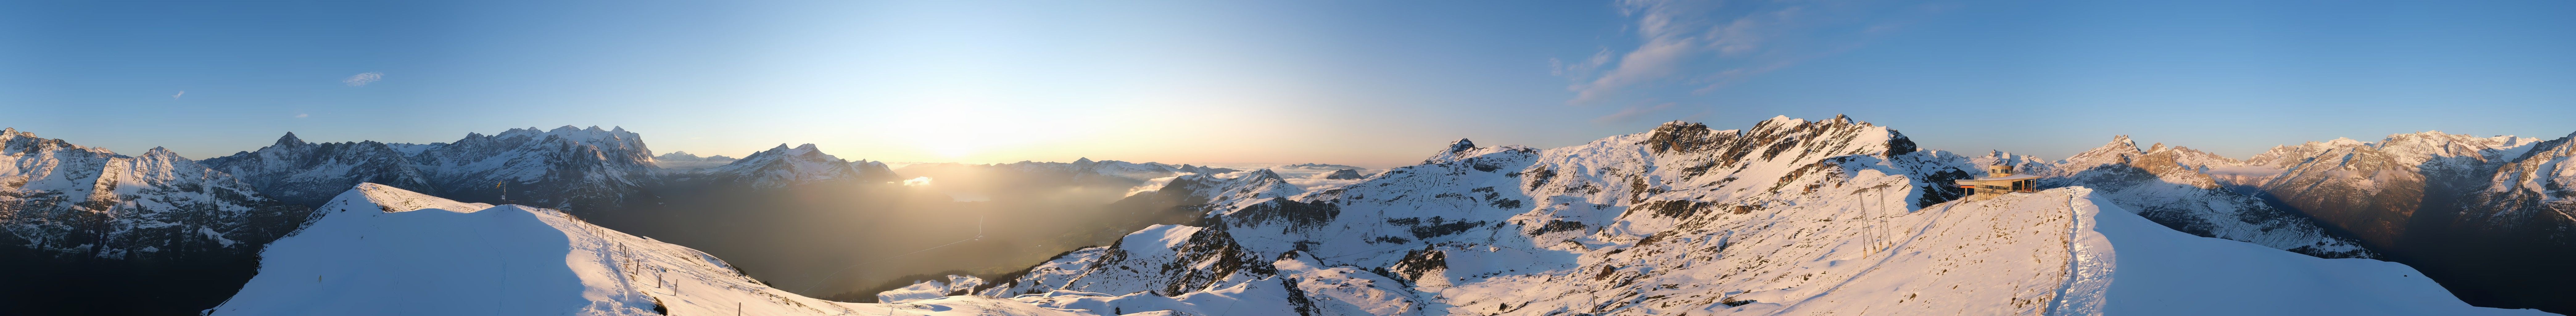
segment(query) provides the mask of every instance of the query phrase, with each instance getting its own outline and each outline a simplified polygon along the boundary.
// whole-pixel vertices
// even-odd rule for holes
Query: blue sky
[[[1819,119],[1841,114],[1899,129],[1929,148],[1970,152],[1994,149],[2058,158],[2099,145],[2117,133],[2244,158],[2274,145],[2423,131],[2555,138],[2576,131],[2576,68],[2575,3],[2546,1],[2477,3],[2230,1],[2135,3],[2006,1],[1482,2],[1295,1],[1291,2],[609,2],[454,2],[48,2],[0,4],[0,60],[0,125],[133,154],[160,145],[197,159],[257,148],[290,131],[312,141],[438,142],[516,127],[619,126],[642,133],[654,150],[739,155],[783,143],[814,143],[841,157],[899,161],[1067,161],[1079,158],[1180,162],[1326,162],[1380,166],[1403,165],[1456,138],[1553,148],[1645,129],[1678,118],[1734,129],[1776,115]]]

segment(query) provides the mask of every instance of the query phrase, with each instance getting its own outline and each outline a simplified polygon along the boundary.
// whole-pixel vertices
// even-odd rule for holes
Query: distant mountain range
[[[921,293],[982,293],[1055,310],[1168,310],[1226,314],[1205,304],[1248,305],[1292,313],[1451,314],[1820,312],[1856,308],[1920,308],[1913,301],[1963,313],[2098,310],[2136,299],[2226,299],[2169,293],[2134,297],[2083,291],[2140,286],[2136,278],[2087,279],[2092,264],[2193,266],[2141,257],[2160,252],[2123,243],[2210,245],[2136,232],[2131,221],[2189,235],[2233,240],[2313,257],[2291,259],[2230,249],[2213,258],[2374,275],[2367,282],[2399,291],[2446,290],[2477,306],[2576,311],[2564,300],[2576,275],[2556,265],[2576,257],[2576,188],[2570,136],[2551,140],[2424,133],[2392,135],[2377,143],[2344,139],[2278,147],[2243,161],[2162,143],[2142,148],[2124,136],[2086,153],[2055,161],[2001,152],[1973,155],[1921,150],[1895,130],[1843,118],[1810,121],[1782,117],[1731,131],[1682,122],[1566,148],[1484,147],[1461,139],[1414,166],[1382,170],[1306,163],[1246,169],[1113,161],[909,165],[903,174],[1002,175],[989,192],[1089,192],[1074,200],[1025,200],[992,205],[1020,208],[1099,199],[1105,219],[1076,226],[1130,235],[1064,235],[1071,242],[1107,241],[1104,247],[1078,249],[1017,273],[935,278],[882,298],[921,299]],[[0,245],[0,265],[173,279],[159,286],[63,290],[72,279],[12,276],[0,290],[31,313],[192,312],[218,303],[250,277],[252,254],[327,215],[313,211],[367,183],[447,200],[554,208],[613,228],[653,232],[665,240],[703,242],[697,248],[819,238],[832,227],[781,228],[864,218],[865,214],[750,209],[711,213],[705,206],[784,198],[806,199],[866,187],[895,187],[906,177],[882,162],[843,160],[809,145],[773,148],[741,157],[653,154],[633,131],[567,127],[472,134],[451,143],[305,142],[291,132],[265,148],[195,162],[158,148],[131,157],[11,129],[0,131]],[[2340,294],[2338,300],[2204,305],[2266,311],[2355,306],[2447,313],[2459,302],[2280,285],[2308,281],[2250,269],[2286,279],[2208,280],[2158,273],[2156,278],[2206,281],[2208,286]],[[1975,177],[1988,164],[2012,165],[2054,189],[2020,198],[1965,203],[1950,181]],[[2056,284],[2001,292],[1862,292],[1826,290],[1848,284],[2001,286],[1987,282]],[[185,294],[131,306],[62,307],[60,298],[130,297],[171,292]],[[2408,267],[2352,266],[2314,258],[2370,258],[2407,263]],[[1981,263],[1980,257],[2016,251],[2033,253],[2028,263]],[[1977,269],[1972,281],[1942,279],[1938,268]],[[2383,277],[2418,270],[2442,284]],[[2118,250],[2049,248],[2101,241]],[[770,266],[794,256],[741,259]],[[159,275],[212,274],[184,282]],[[690,225],[737,219],[763,224]],[[2207,312],[2177,307],[2129,311]],[[221,273],[178,272],[184,265]],[[1055,219],[1022,218],[1033,226]]]
[[[1238,176],[1184,175],[1152,195],[1183,195],[1207,214],[1198,224],[1156,226],[1133,233],[1115,244],[1074,251],[1001,280],[949,276],[881,296],[912,299],[934,288],[999,297],[1065,310],[1221,315],[1661,315],[1925,313],[1952,314],[2538,314],[2533,312],[2470,308],[2402,265],[2369,260],[2316,258],[2372,255],[2313,226],[2214,185],[2117,174],[2118,168],[2079,168],[2095,161],[2149,155],[2134,148],[2059,162],[2033,162],[2017,156],[1972,157],[1916,149],[1912,141],[1891,129],[1838,117],[1820,122],[1776,117],[1743,130],[1714,130],[1700,124],[1674,122],[1645,133],[1615,136],[1567,148],[1487,147],[1462,140],[1433,153],[1420,165],[1395,168],[1348,185],[1301,191],[1267,171]],[[1963,201],[1951,183],[1994,161],[2080,169],[2049,173],[2060,181],[2110,185],[2101,189],[2073,187]],[[2120,160],[2127,167],[2161,167],[2153,158]],[[2267,248],[2195,235],[2257,242]]]

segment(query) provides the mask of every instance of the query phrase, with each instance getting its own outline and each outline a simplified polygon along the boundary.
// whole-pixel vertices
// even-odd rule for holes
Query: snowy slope
[[[1436,152],[1421,165],[1395,168],[1354,184],[1288,192],[1264,177],[1181,177],[1172,184],[1209,199],[1210,217],[1200,224],[1157,226],[1133,233],[1114,245],[1070,252],[975,293],[1094,313],[1170,312],[1194,315],[1730,315],[1908,313],[1927,310],[1942,314],[2262,314],[2314,310],[2375,314],[2469,314],[2518,312],[2467,307],[2403,265],[2364,259],[2321,259],[2239,242],[2186,235],[2130,214],[2090,188],[2068,188],[1959,202],[1942,181],[1966,174],[1967,157],[1915,150],[1910,140],[1890,129],[1845,119],[1810,121],[1782,117],[1742,130],[1713,130],[1699,124],[1671,123],[1650,132],[1617,136],[1567,148],[1480,147],[1463,140]]]
[[[381,185],[362,184],[327,203],[316,223],[266,248],[259,273],[233,299],[209,311],[215,315],[370,315],[393,314],[460,315],[841,315],[894,313],[900,315],[1067,315],[1072,313],[992,298],[960,297],[918,301],[897,305],[841,303],[809,298],[772,288],[741,274],[723,261],[698,251],[601,228],[554,210],[457,202]]]
[[[2219,177],[2225,172],[2247,170],[2248,166],[2242,162],[2198,150],[2159,143],[2143,149],[2123,134],[2102,146],[2054,163],[2007,159],[2008,154],[1975,158],[1978,166],[1997,163],[2014,164],[2026,173],[2048,176],[2041,181],[2043,187],[2087,186],[2130,211],[2171,228],[2195,235],[2242,241],[2324,258],[2375,258],[2378,254],[2362,247],[2360,241],[2330,234],[2321,226],[2294,211],[2276,208],[2251,195],[2228,190]]]
[[[121,259],[171,259],[196,254],[223,256],[240,255],[297,227],[310,210],[287,205],[255,192],[251,186],[225,173],[212,170],[162,148],[154,148],[139,156],[128,156],[10,129],[0,129],[0,232],[0,244],[37,249],[70,256]]]

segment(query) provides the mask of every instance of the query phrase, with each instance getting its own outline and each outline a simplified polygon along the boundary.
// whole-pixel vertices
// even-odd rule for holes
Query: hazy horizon
[[[1380,167],[1408,164],[1451,140],[1559,148],[1681,119],[1734,129],[1777,115],[1817,120],[1840,114],[1901,130],[1926,148],[1971,153],[1995,150],[2060,159],[2122,135],[2244,158],[2276,145],[2425,131],[2554,138],[2575,130],[2576,99],[2558,83],[2576,81],[2576,63],[2561,57],[2576,44],[2560,32],[2576,25],[2551,13],[2576,10],[2576,3],[2329,3],[2261,2],[2106,3],[1878,1],[1856,5],[1792,2],[1398,3],[1326,1],[1282,4],[1098,2],[998,6],[969,3],[341,3],[337,2],[181,3],[40,2],[0,4],[0,38],[19,44],[0,49],[0,125],[130,154],[161,145],[196,160],[256,149],[291,131],[310,141],[440,142],[523,127],[618,126],[644,134],[652,150],[738,156],[781,144],[813,143],[842,158],[908,162],[1124,161],[1333,163]]]
[[[1141,163],[1189,164],[1222,167],[1244,167],[1312,163],[1335,164],[1380,169],[1412,165],[1406,161],[1384,162],[1300,161],[1174,161],[1079,155],[1069,158],[1046,158],[999,161],[899,161],[868,158],[862,150],[827,148],[818,145],[818,149],[842,159],[875,161],[891,164],[890,168],[900,169],[908,165],[938,163],[991,164],[1021,162],[1071,162],[1082,159],[1101,161],[1121,161]],[[2241,154],[2211,150],[2194,144],[2130,137],[2141,148],[2160,143],[2170,146],[2186,147],[2220,154],[2229,158],[2245,159],[2271,148],[2267,147]],[[763,150],[782,145],[792,147],[802,145],[793,143],[769,144],[750,151],[717,153],[682,150],[664,150],[654,147],[652,154],[657,156],[674,152],[683,152],[702,157],[721,155],[738,159]],[[58,137],[47,132],[19,129],[46,138],[64,139],[76,145],[107,149],[120,154],[136,155],[151,147],[136,149],[93,145],[106,142],[88,141]],[[454,138],[438,141],[402,141],[375,139],[329,139],[310,136],[306,133],[296,133],[298,139],[311,143],[369,141],[423,144],[453,142]],[[2110,143],[2114,135],[2104,135],[2100,142],[2060,155],[2042,155],[2010,151],[2005,152],[2018,155],[2030,155],[2049,160],[2063,159],[2076,153]],[[1920,137],[1907,134],[1911,139],[1923,145],[1922,149],[1946,151],[1968,155],[1982,155],[1993,149],[1963,149],[1934,147]],[[274,140],[249,148],[204,155],[174,150],[187,159],[198,160],[231,155],[237,152],[250,151],[273,144]],[[1516,145],[1543,149],[1578,145],[1582,142],[1554,145],[1506,144],[1477,141],[1480,146]],[[2426,131],[2393,132],[2375,136],[2342,136],[2359,141],[2377,143],[2385,136]],[[2547,140],[2576,135],[2572,134],[2555,136],[2531,135],[2498,135],[2472,134],[2479,137],[2512,136]],[[1750,128],[1752,123],[1729,126],[1714,122],[1695,122],[1707,124],[1712,128],[1721,130]],[[1447,141],[1436,144],[1424,144],[1419,151],[1425,155],[1446,146]],[[2279,146],[2294,146],[2309,142],[2327,142],[2334,138],[2324,139],[2285,141]],[[648,131],[628,130],[642,136],[648,147],[652,147],[655,140]],[[472,133],[491,135],[502,131],[477,131]],[[1629,133],[1600,135],[1601,139]],[[1889,126],[1903,133],[1905,128],[1898,126]],[[602,126],[603,129],[622,128],[617,126]],[[2437,130],[2428,131],[2461,134]],[[542,131],[553,128],[537,127]],[[1640,130],[1631,133],[1642,133],[1648,130]],[[574,126],[581,129],[590,126]],[[160,144],[152,147],[168,147]]]

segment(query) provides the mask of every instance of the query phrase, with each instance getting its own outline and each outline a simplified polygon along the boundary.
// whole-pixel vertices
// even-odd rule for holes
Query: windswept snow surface
[[[2315,314],[2413,315],[2543,314],[2467,306],[2407,266],[2367,259],[2323,259],[2242,242],[2186,235],[2130,213],[2091,189],[2076,187],[1967,200],[1946,193],[1944,178],[1966,174],[1966,157],[1919,150],[1894,130],[1842,118],[1809,121],[1780,117],[1746,130],[1712,130],[1698,124],[1672,123],[1647,133],[1616,136],[1568,148],[1481,147],[1461,139],[1417,165],[1395,168],[1356,183],[1317,190],[1291,190],[1274,176],[1239,177],[1183,176],[1166,187],[1205,196],[1211,217],[1199,224],[1154,226],[1109,246],[1072,251],[976,293],[1089,313],[1205,315],[1632,315],[2006,314],[2239,315]]]
[[[702,252],[593,226],[555,210],[456,202],[376,184],[362,184],[327,203],[316,223],[269,246],[262,254],[260,272],[230,301],[210,311],[219,315],[819,315],[1079,315],[1020,302],[984,297],[950,297],[895,305],[844,303],[808,298],[766,286],[734,270],[729,264]]]
[[[2077,217],[2094,219],[2076,232],[2084,237],[2073,248],[2080,259],[2077,277],[2070,279],[2068,292],[2103,291],[2102,314],[2130,315],[2554,315],[2536,310],[2508,310],[2469,306],[2413,268],[2397,263],[2366,259],[2321,259],[2242,242],[2193,236],[2169,229],[2128,212],[2100,210],[2118,207],[2098,195],[2081,195],[2069,202]],[[2070,188],[2068,194],[2079,194],[2089,190]],[[2081,305],[2069,311],[2090,311]]]

